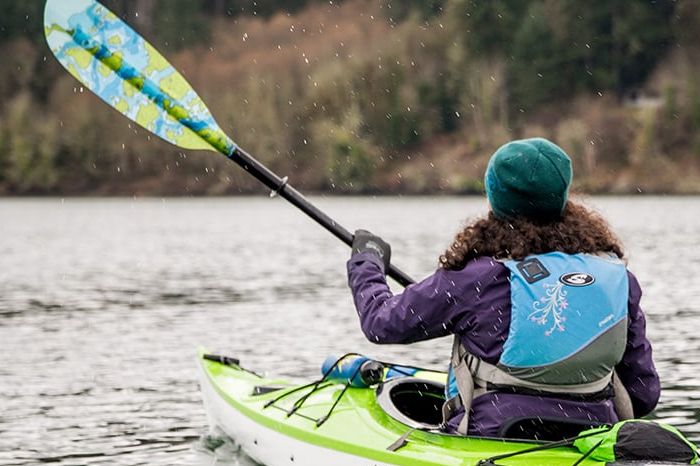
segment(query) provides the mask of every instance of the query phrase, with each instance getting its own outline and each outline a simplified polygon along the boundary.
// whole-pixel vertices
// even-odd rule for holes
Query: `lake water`
[[[346,284],[345,265],[349,249],[281,199],[253,198],[213,199],[0,199],[0,464],[115,465],[250,465],[249,461],[226,446],[211,454],[205,447],[206,421],[198,390],[195,354],[198,346],[241,358],[247,367],[267,373],[301,377],[315,377],[326,354],[360,351],[380,358],[433,367],[445,367],[451,343],[446,339],[404,347],[370,345],[361,334]],[[664,390],[656,416],[676,425],[700,441],[700,279],[700,197],[626,197],[587,199],[609,218],[627,247],[630,269],[637,274],[645,293],[642,303],[647,315],[648,331]],[[464,220],[484,212],[487,204],[480,198],[314,198],[314,202],[349,229],[368,228],[392,243],[394,263],[417,279],[429,274]]]

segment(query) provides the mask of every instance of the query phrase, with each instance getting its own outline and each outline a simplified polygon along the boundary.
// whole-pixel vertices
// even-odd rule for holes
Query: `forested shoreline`
[[[147,37],[187,78],[236,142],[303,191],[332,193],[480,193],[486,161],[495,148],[513,137],[545,136],[559,143],[574,159],[576,190],[591,193],[699,193],[700,181],[700,13],[692,1],[466,0],[379,2],[369,0],[265,2],[265,7],[243,0],[114,0],[104,2]],[[224,158],[210,153],[183,152],[150,135],[107,107],[60,68],[42,40],[42,1],[6,2],[0,12],[0,195],[216,195],[262,192],[257,182]]]

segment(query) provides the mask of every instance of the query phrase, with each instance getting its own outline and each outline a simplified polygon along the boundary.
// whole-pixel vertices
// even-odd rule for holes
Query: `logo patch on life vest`
[[[535,258],[532,258],[518,263],[516,267],[521,274],[530,285],[550,276],[550,273],[539,260]]]
[[[590,285],[595,282],[595,277],[589,274],[581,272],[577,272],[573,273],[568,273],[561,276],[559,280],[566,285],[577,287],[581,287]]]

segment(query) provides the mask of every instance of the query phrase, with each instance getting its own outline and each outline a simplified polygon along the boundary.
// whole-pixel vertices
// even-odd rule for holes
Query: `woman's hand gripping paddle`
[[[136,123],[165,140],[183,149],[201,149],[219,152],[235,162],[277,194],[289,201],[348,245],[352,245],[353,235],[313,205],[287,183],[287,178],[281,178],[237,146],[220,128],[206,106],[189,84],[160,53],[132,29],[104,6],[93,0],[48,0],[45,9],[45,35],[50,48],[58,60],[71,74],[108,104]],[[405,287],[413,282],[412,278],[391,264],[386,274]]]

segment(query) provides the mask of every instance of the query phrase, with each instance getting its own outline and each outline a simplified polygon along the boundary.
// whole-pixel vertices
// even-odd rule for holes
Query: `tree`
[[[527,110],[543,102],[554,99],[562,94],[568,84],[562,77],[562,64],[558,54],[554,35],[547,16],[547,11],[543,2],[532,2],[515,35],[508,75],[509,84],[511,91],[511,105],[518,110],[523,109]]]
[[[19,36],[28,37],[34,42],[38,42],[43,39],[43,12],[44,0],[24,0],[20,2],[12,1],[0,2],[0,43]]]
[[[668,47],[674,41],[671,19],[673,15],[676,3],[671,0],[658,0],[653,2],[638,0],[632,2],[619,0],[615,0],[613,15],[613,39],[617,51],[614,70],[618,91],[637,86],[644,81]]]
[[[614,90],[620,95],[644,82],[673,39],[671,19],[676,4],[670,0],[649,1],[645,0],[590,0],[584,3],[577,0],[533,0],[518,25],[508,54],[511,58],[509,73],[513,107],[527,109],[549,100],[557,100],[583,90],[594,91]]]
[[[518,24],[523,20],[531,0],[453,0],[449,8],[462,30],[462,38],[466,48],[476,55],[487,55],[495,53],[508,53],[512,48],[514,40],[514,35],[518,28]]]
[[[156,42],[168,47],[179,49],[195,44],[208,42],[211,31],[202,11],[202,2],[189,0],[168,0],[159,2],[159,6],[154,22],[156,33]]]

